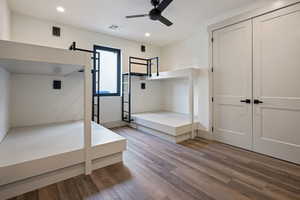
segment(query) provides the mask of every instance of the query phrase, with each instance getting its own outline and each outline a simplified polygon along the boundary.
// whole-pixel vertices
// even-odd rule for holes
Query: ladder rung
[[[135,62],[131,62],[131,64],[137,65],[141,65],[148,66],[148,64],[146,63]]]

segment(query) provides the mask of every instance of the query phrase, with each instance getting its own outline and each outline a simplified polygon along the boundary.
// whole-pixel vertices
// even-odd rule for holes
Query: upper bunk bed
[[[81,70],[89,65],[89,59],[87,55],[81,52],[73,52],[62,49],[54,48],[21,43],[9,41],[0,40],[0,66],[1,66],[12,72],[28,74],[60,75],[64,76],[69,74],[73,72]]]

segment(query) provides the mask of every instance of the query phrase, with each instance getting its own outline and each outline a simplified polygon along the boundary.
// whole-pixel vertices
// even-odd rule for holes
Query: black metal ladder
[[[92,106],[93,104],[92,113],[92,121],[97,122],[97,124],[100,124],[100,53],[96,52],[94,52],[94,56],[92,57],[93,61],[93,73],[92,71],[93,77],[93,93]]]
[[[152,66],[154,61],[156,63],[157,69],[156,75],[159,76],[159,58],[157,57],[148,59],[133,57],[129,57],[129,68],[128,73],[124,73],[122,76],[122,120],[129,123],[133,121],[132,116],[131,118],[132,110],[132,103],[131,105],[132,98],[131,94],[132,90],[131,91],[132,82],[132,78],[133,76],[146,77],[151,77],[152,75]],[[144,73],[136,72],[132,71],[132,65],[137,65],[146,67],[146,69]]]
[[[78,48],[76,46],[76,42],[73,42],[71,46],[70,45],[69,50],[76,51],[80,51],[89,53],[93,54],[91,58],[93,62],[92,73],[93,85],[92,90],[93,88],[92,95],[92,121],[96,122],[96,123],[100,124],[100,80],[100,53],[94,50],[90,50]]]

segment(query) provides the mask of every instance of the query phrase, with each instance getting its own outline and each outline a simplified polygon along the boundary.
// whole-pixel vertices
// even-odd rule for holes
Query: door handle
[[[254,104],[261,104],[265,102],[258,100],[260,99],[254,99]]]
[[[242,103],[251,104],[251,100],[250,99],[247,99],[239,101]]]

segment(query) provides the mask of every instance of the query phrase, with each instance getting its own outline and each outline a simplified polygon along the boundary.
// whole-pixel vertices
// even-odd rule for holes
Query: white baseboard
[[[213,138],[211,132],[209,132],[209,131],[204,129],[200,129],[199,131],[198,129],[198,135],[196,136],[209,140],[213,140]]]

